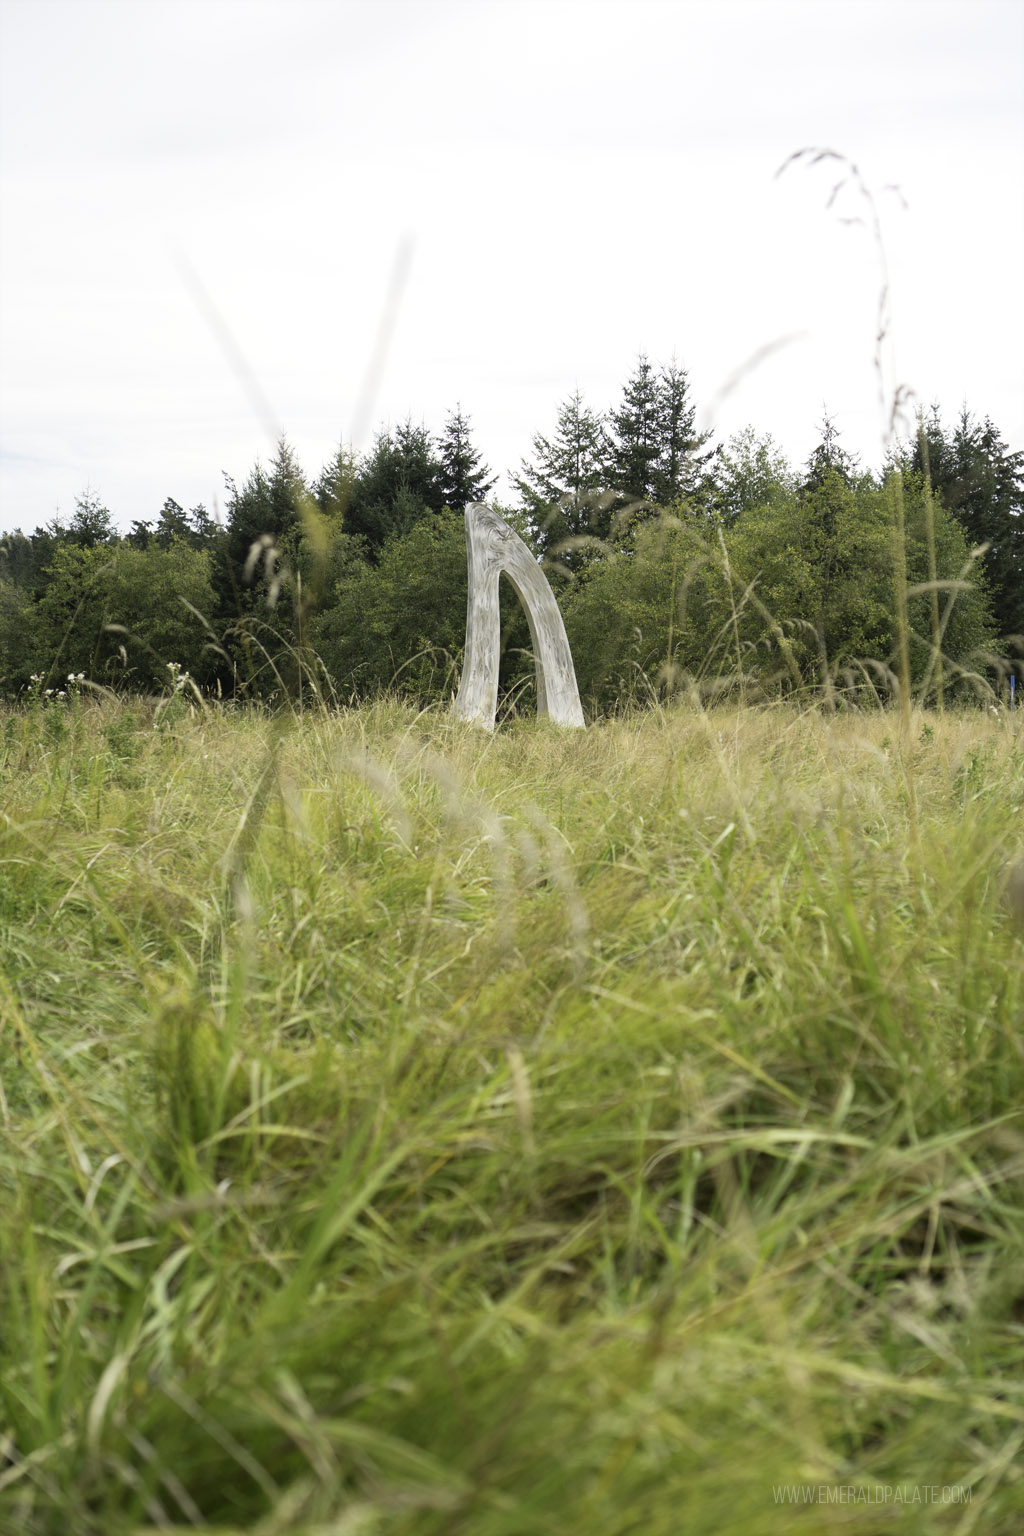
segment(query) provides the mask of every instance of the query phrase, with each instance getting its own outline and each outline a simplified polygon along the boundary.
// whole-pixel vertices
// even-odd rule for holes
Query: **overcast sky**
[[[797,463],[807,458],[826,407],[866,467],[880,464],[886,411],[873,361],[882,264],[867,201],[850,185],[827,207],[841,164],[779,166],[804,146],[827,147],[849,157],[876,198],[892,291],[892,332],[884,350],[884,402],[901,383],[952,418],[962,405],[993,418],[1012,447],[1024,446],[1024,4],[1008,0],[419,0],[0,0],[0,528],[35,528],[91,487],[122,525],[155,518],[165,497],[224,508],[222,470],[242,479],[285,430],[307,472],[316,474],[342,439],[365,449],[376,427],[411,417],[438,432],[457,401],[471,417],[476,442],[495,471],[515,470],[537,432],[552,433],[559,404],[577,387],[597,410],[615,403],[640,353],[686,367],[703,422],[722,440],[748,423],[773,436]]]

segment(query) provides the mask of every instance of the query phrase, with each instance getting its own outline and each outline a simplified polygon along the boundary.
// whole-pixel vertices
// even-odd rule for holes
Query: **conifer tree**
[[[555,434],[550,440],[539,433],[532,438],[534,461],[521,460],[521,473],[513,478],[529,528],[542,551],[548,552],[570,540],[609,537],[612,498],[607,495],[606,468],[608,445],[603,419],[586,405],[578,388],[559,408]],[[562,559],[572,554],[562,549]]]
[[[470,433],[470,418],[462,412],[461,404],[457,404],[455,411],[448,414],[444,433],[439,441],[441,471],[440,484],[444,504],[460,512],[470,503],[483,501],[496,482],[496,477],[490,476],[489,467],[481,463],[481,454],[472,445]]]
[[[61,528],[55,519],[53,526],[56,536],[65,542],[83,548],[91,548],[99,544],[111,543],[117,539],[117,533],[111,512],[90,489],[75,499],[75,511],[66,528]]]
[[[360,464],[353,487],[347,522],[348,532],[362,535],[370,552],[376,554],[388,537],[406,532],[420,519],[440,513],[443,504],[442,469],[432,437],[424,425],[415,423],[409,418],[393,431],[385,428],[378,432],[372,449]]]
[[[610,441],[607,478],[610,486],[629,501],[652,501],[656,499],[662,448],[663,404],[657,374],[645,354],[640,352],[636,369],[624,387],[620,406],[609,413]]]
[[[989,545],[981,565],[988,581],[997,632],[1003,637],[1024,636],[1024,451],[1012,452],[989,416],[979,422],[964,405],[953,431],[946,430],[935,407],[920,420],[917,439],[908,457],[912,467],[928,475],[934,493],[955,517],[974,545]]]
[[[240,491],[231,477],[226,477],[228,492],[227,521],[227,552],[236,576],[245,568],[254,545],[263,540],[271,538],[279,547],[296,531],[302,499],[306,494],[305,481],[294,452],[283,436],[278,442],[268,473],[258,460]]]
[[[184,509],[173,497],[168,496],[164,501],[154,533],[155,540],[163,548],[168,547],[174,538],[184,538],[189,530]]]
[[[227,495],[227,539],[223,555],[229,568],[225,573],[226,584],[225,595],[241,581],[242,573],[252,547],[263,535],[273,533],[272,522],[270,483],[262,464],[257,460],[240,489],[232,477],[225,476]]]
[[[710,465],[716,456],[716,450],[708,447],[712,433],[698,433],[695,426],[696,404],[691,400],[687,371],[673,361],[661,371],[658,381],[658,438],[659,450],[652,481],[652,499],[663,507],[670,507],[684,497],[696,497],[706,488]]]
[[[303,500],[308,494],[305,478],[294,452],[283,435],[279,440],[270,466],[269,485],[269,501],[271,524],[264,532],[272,534],[280,540],[294,533],[299,522]]]
[[[853,576],[850,547],[841,536],[853,503],[853,491],[858,481],[857,460],[839,445],[839,430],[827,412],[822,423],[822,438],[809,457],[799,495],[801,505],[801,541],[806,559],[815,571],[816,609],[808,613],[824,643],[830,639],[828,617],[837,585]]]
[[[695,497],[708,486],[708,466],[716,451],[707,447],[712,434],[696,432],[696,406],[691,398],[687,371],[674,360],[658,373],[644,353],[640,354],[635,372],[625,385],[620,407],[610,414],[610,445],[607,479],[626,501],[642,501],[668,507],[685,497]]]
[[[358,469],[358,459],[355,451],[342,443],[311,487],[313,497],[320,512],[334,533],[347,532],[347,516],[355,485]]]
[[[859,466],[857,457],[848,453],[839,443],[840,433],[833,418],[826,412],[821,425],[821,439],[808,458],[802,489],[806,493],[819,489],[833,472],[846,485],[852,485],[857,477]]]

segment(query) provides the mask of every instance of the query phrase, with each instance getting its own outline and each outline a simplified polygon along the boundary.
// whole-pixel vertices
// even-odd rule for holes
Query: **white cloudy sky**
[[[802,461],[826,407],[867,465],[880,463],[884,414],[873,364],[880,263],[869,228],[841,221],[868,207],[848,192],[826,210],[837,167],[776,169],[796,149],[823,145],[847,155],[876,192],[892,286],[893,328],[883,387],[906,383],[952,416],[962,404],[993,418],[1013,447],[1024,447],[1024,5],[1010,0],[274,0],[0,0],[0,528],[41,524],[90,486],[124,525],[156,516],[164,498],[223,505],[222,469],[241,479],[282,428],[314,474],[342,438],[366,447],[376,425],[412,416],[438,431],[456,401],[471,414],[477,442],[496,471],[513,470],[577,385],[596,409],[614,403],[640,352],[687,367],[695,397],[720,439],[750,422]],[[786,337],[788,343],[745,370],[750,357]]]

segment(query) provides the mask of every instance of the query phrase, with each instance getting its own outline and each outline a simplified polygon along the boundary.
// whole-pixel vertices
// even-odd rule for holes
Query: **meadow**
[[[492,735],[395,701],[294,715],[223,705],[98,699],[71,695],[0,710],[0,1529],[7,1536],[113,1536],[182,1530],[212,1536],[649,1536],[806,1531],[1014,1533],[1024,1525],[1024,735],[1020,714],[674,705],[571,731],[514,719]]]

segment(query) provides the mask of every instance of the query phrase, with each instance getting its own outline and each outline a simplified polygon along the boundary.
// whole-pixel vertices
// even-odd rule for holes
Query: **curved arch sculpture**
[[[456,716],[493,730],[496,716],[500,644],[499,577],[506,574],[526,612],[534,652],[539,716],[547,716],[560,725],[579,727],[585,726],[571,654],[564,624],[552,590],[529,549],[497,512],[478,502],[465,508],[468,573],[467,627],[464,667],[453,709]]]

